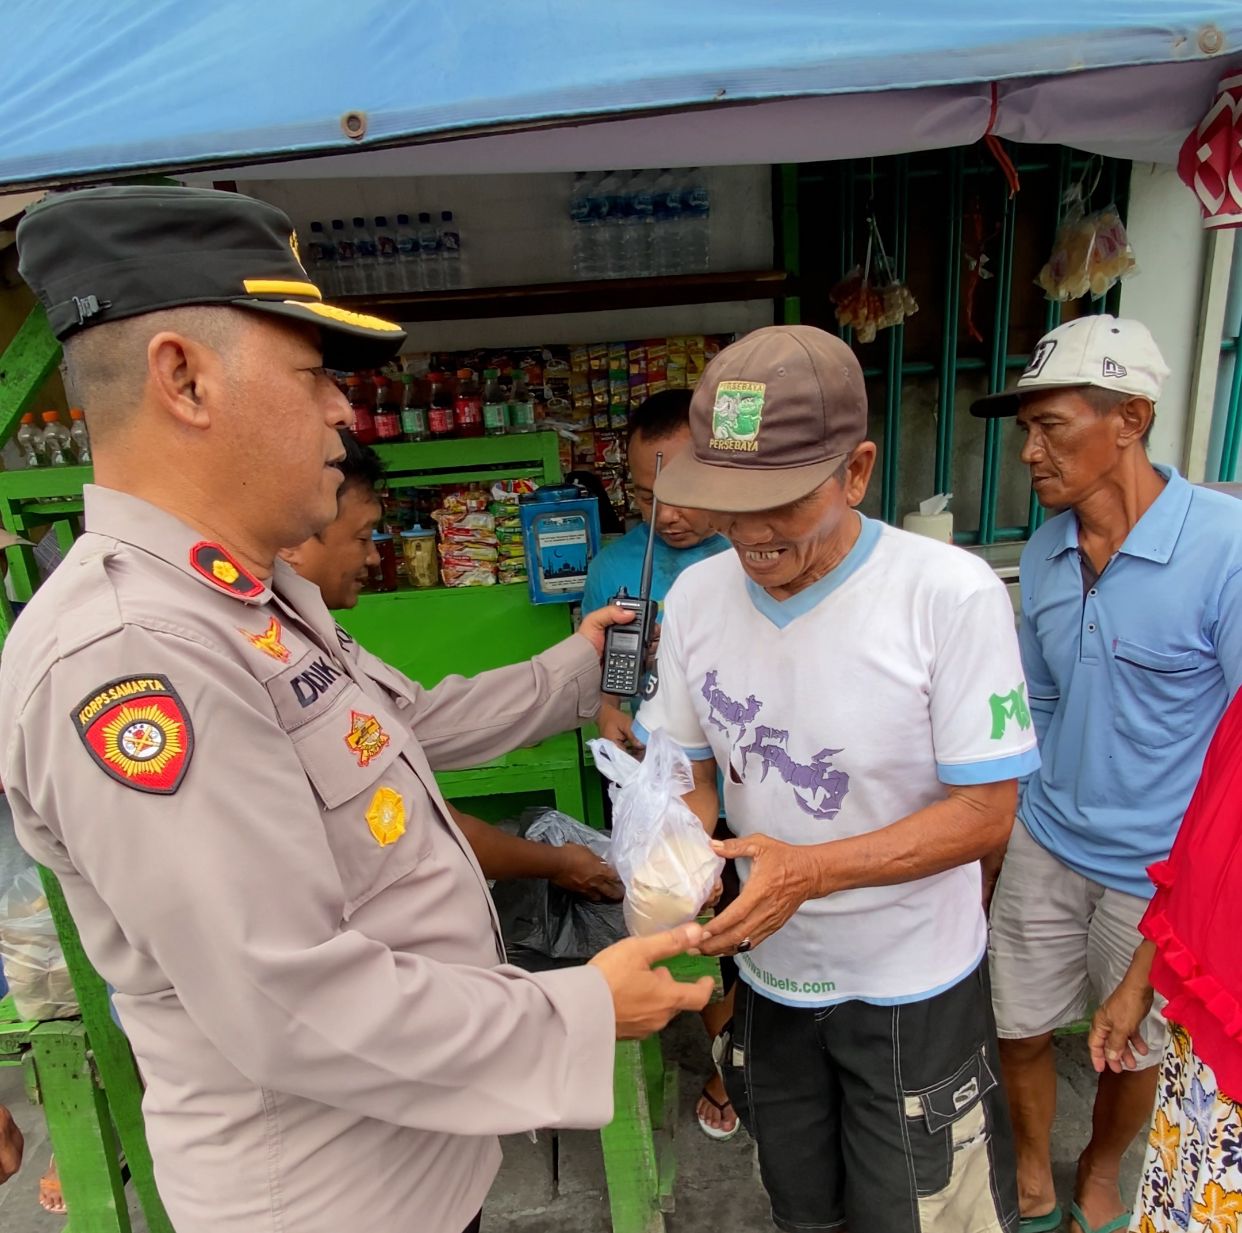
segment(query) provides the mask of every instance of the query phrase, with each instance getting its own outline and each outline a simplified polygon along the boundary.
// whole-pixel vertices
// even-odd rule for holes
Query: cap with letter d
[[[238,193],[172,186],[114,186],[49,195],[29,210],[16,230],[20,273],[40,300],[54,334],[61,342],[84,329],[170,308],[195,305],[227,306],[312,325],[321,331],[324,362],[327,367],[348,370],[377,367],[395,356],[406,336],[397,324],[326,303],[301,263],[295,230],[287,216],[273,205]]]
[[[1169,369],[1149,329],[1139,321],[1100,314],[1081,317],[1056,327],[1041,339],[1014,389],[990,395],[973,403],[970,410],[975,417],[988,418],[1016,415],[1023,395],[1039,391],[1093,387],[1148,399],[1153,405],[1159,400]]]
[[[692,446],[669,460],[655,480],[655,494],[662,503],[719,512],[745,513],[778,508],[808,495],[829,479],[867,434],[867,395],[861,367],[851,348],[838,337],[811,326],[783,325],[757,329],[724,349],[707,365],[693,396],[690,412]]]

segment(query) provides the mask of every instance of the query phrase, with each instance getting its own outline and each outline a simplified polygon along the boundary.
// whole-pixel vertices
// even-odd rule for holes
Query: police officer
[[[147,1084],[144,1111],[162,1196],[179,1233],[362,1229],[454,1233],[473,1228],[500,1159],[495,1136],[541,1126],[597,1127],[611,1118],[613,1038],[656,1031],[677,1011],[704,1005],[708,982],[680,986],[649,964],[698,941],[697,927],[610,948],[587,967],[533,976],[505,966],[494,912],[479,867],[448,813],[432,772],[477,764],[576,725],[596,712],[603,633],[615,612],[590,615],[578,633],[528,663],[424,689],[363,650],[333,624],[317,590],[276,557],[334,519],[346,404],[324,368],[370,368],[392,357],[405,336],[396,325],[324,304],[300,263],[290,221],[272,206],[234,194],[164,187],[92,188],[44,200],[19,226],[20,266],[63,344],[71,385],[90,416],[97,483],[85,491],[87,531],[13,627],[0,670],[1,769],[23,846],[60,877],[88,954],[109,984]]]

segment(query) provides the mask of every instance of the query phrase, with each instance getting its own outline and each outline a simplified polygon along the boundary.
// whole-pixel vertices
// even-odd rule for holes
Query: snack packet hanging
[[[631,934],[645,937],[693,920],[713,890],[725,864],[714,852],[702,824],[681,798],[694,787],[690,760],[662,729],[651,733],[642,762],[604,738],[588,742],[598,768],[611,782],[610,795],[613,805],[613,839],[608,858],[625,884],[624,917]]]
[[[1128,277],[1138,269],[1135,254],[1116,206],[1112,204],[1090,214],[1084,212],[1081,185],[1074,185],[1067,195],[1067,212],[1057,231],[1051,255],[1035,280],[1051,301],[1065,302],[1089,295],[1093,298],[1101,298],[1118,282]]]

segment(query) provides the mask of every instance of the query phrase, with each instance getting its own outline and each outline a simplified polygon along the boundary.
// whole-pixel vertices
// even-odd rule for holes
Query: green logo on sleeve
[[[1006,695],[993,694],[989,701],[992,723],[990,740],[1002,740],[1011,721],[1015,721],[1021,731],[1025,731],[1031,727],[1031,717],[1025,696],[1025,684],[1023,683]]]

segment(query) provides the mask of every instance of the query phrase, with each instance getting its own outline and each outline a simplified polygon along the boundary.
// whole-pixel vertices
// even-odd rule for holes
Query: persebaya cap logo
[[[722,381],[717,386],[712,418],[712,436],[708,447],[714,450],[745,452],[758,452],[758,437],[762,421],[766,384],[758,382],[736,381]]]

